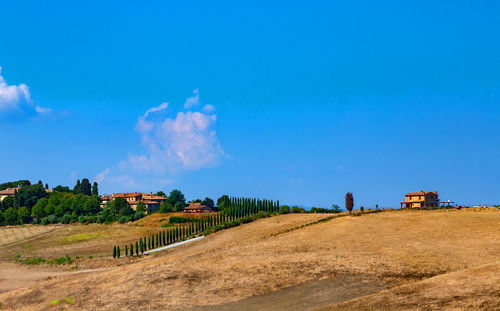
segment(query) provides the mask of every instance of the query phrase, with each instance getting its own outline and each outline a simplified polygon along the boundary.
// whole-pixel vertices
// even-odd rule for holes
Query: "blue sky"
[[[183,1],[179,3],[116,1],[88,1],[81,3],[62,1],[1,1],[0,6],[0,67],[0,181],[27,179],[72,186],[77,178],[99,179],[101,192],[182,190],[189,199],[208,196],[216,198],[222,194],[278,199],[283,203],[328,207],[334,202],[343,206],[345,192],[353,191],[356,205],[397,207],[407,191],[437,190],[442,200],[450,199],[463,204],[500,203],[500,138],[500,2],[493,1],[443,1],[437,4],[426,1],[411,2],[395,1],[352,1],[342,4],[331,1],[235,2]]]

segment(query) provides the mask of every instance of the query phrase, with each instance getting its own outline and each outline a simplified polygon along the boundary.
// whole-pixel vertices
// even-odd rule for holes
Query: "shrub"
[[[69,224],[71,220],[71,215],[66,213],[67,214],[64,214],[61,220],[61,223],[65,224]]]
[[[42,225],[48,225],[49,223],[48,217],[43,217],[40,222]]]
[[[64,256],[59,258],[55,258],[48,261],[49,264],[60,265],[64,265],[73,263],[70,257],[71,256],[66,255]]]
[[[57,216],[53,215],[49,215],[47,218],[48,222],[51,224],[53,224],[58,222],[58,220]]]
[[[297,206],[293,206],[291,210],[293,214],[294,213],[304,213],[306,212],[304,208],[301,208]]]
[[[193,219],[191,218],[181,217],[177,216],[173,216],[169,218],[169,222],[170,224],[181,223],[193,222]]]
[[[128,218],[124,216],[121,216],[118,218],[118,222],[121,224],[127,222]]]
[[[145,217],[145,212],[143,211],[136,211],[134,214],[134,219],[137,220],[141,219],[141,218]]]
[[[286,205],[282,205],[284,206],[281,206],[278,213],[281,214],[286,214],[290,213],[290,207]]]
[[[360,210],[363,214],[364,210],[364,207],[362,206],[361,205]]]

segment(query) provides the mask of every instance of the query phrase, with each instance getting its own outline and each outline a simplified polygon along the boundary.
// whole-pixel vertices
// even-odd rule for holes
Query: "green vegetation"
[[[195,221],[195,219],[191,218],[175,216],[171,216],[168,223],[171,224],[175,224],[186,223]]]
[[[253,221],[257,219],[270,216],[280,211],[279,201],[262,200],[243,198],[230,198],[227,196],[222,196],[218,201],[222,209],[218,212],[214,214],[210,214],[202,218],[180,217],[174,216],[170,217],[169,222],[171,226],[169,229],[161,231],[149,237],[142,237],[136,244],[136,250],[139,249],[142,255],[146,250],[150,250],[162,246],[185,240],[202,234],[206,235],[224,229],[229,228]],[[116,245],[113,252],[115,258],[118,256],[116,248]],[[209,202],[209,197],[204,200]],[[136,251],[136,256],[140,255]],[[306,211],[300,208],[300,211]],[[129,253],[133,256],[133,252]]]
[[[36,265],[44,263],[55,265],[62,265],[71,264],[72,262],[70,256],[66,255],[59,258],[47,259],[40,257],[27,257],[23,259],[21,259],[20,255],[16,255],[16,261],[20,263],[31,265]]]

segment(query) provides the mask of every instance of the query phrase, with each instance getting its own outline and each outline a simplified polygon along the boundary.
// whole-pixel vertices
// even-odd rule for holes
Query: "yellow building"
[[[419,192],[410,192],[405,195],[405,201],[401,203],[401,208],[405,207],[408,208],[434,208],[439,206],[439,202],[438,195],[437,191],[431,192],[424,192],[423,190]]]

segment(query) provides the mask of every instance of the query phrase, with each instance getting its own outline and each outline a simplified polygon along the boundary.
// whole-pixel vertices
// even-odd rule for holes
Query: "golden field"
[[[72,225],[62,226],[49,234],[1,247],[3,271],[12,271],[17,275],[24,271],[40,276],[18,282],[16,286],[6,286],[0,296],[1,310],[54,310],[66,308],[86,310],[174,310],[178,309],[221,310],[291,309],[304,310],[315,308],[322,310],[399,309],[494,309],[499,306],[500,288],[500,210],[491,208],[477,210],[389,211],[352,217],[341,217],[319,222],[331,216],[327,214],[293,214],[276,216],[215,233],[200,241],[140,258],[112,260],[109,250],[117,241],[124,244],[145,234],[157,232],[164,216],[157,214],[138,223],[125,225]],[[81,257],[68,266],[51,267],[46,265],[29,267],[12,263],[12,255],[39,256],[44,253],[54,257],[65,253]],[[12,275],[7,278],[14,283],[17,278]]]

